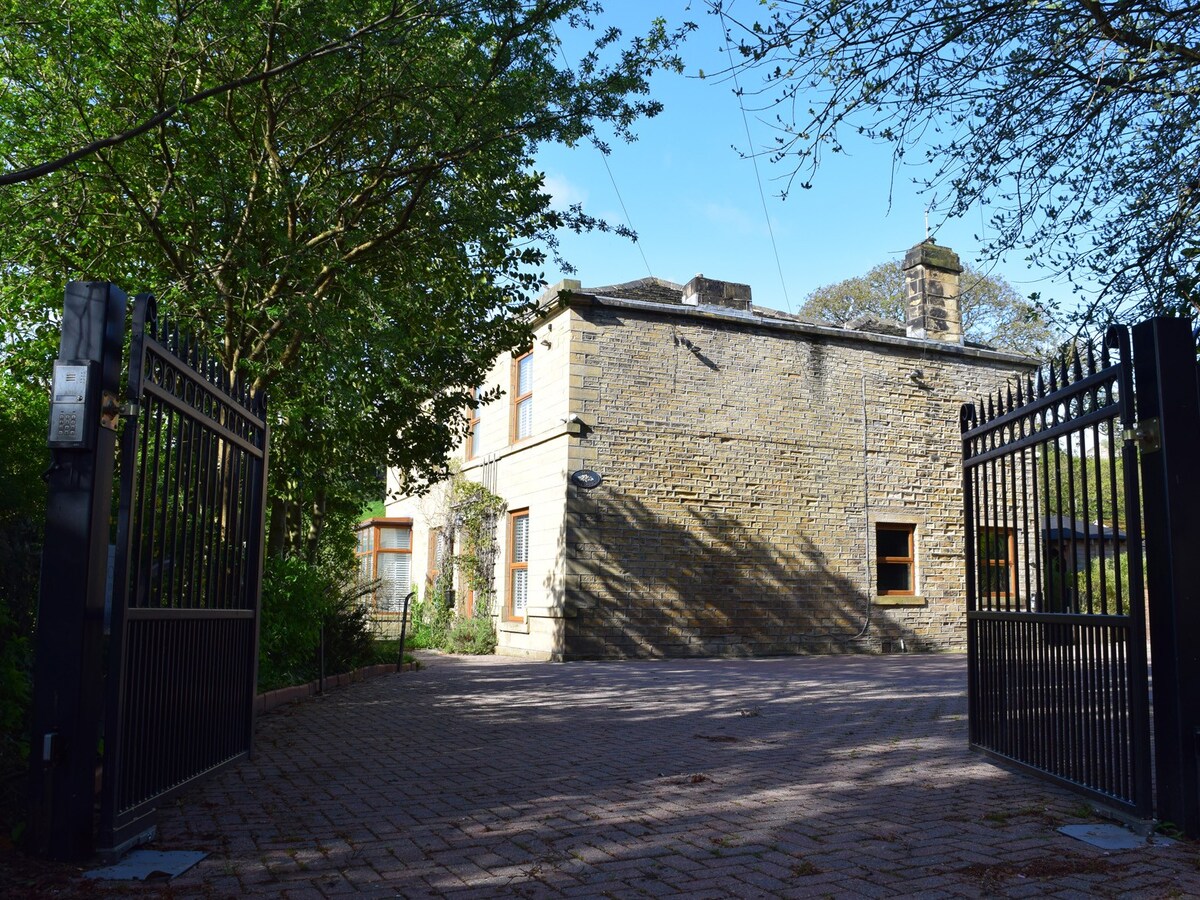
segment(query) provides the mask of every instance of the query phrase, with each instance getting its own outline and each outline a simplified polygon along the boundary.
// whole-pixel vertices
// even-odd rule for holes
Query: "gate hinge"
[[[1123,439],[1127,442],[1131,441],[1135,442],[1140,452],[1147,453],[1158,451],[1161,447],[1161,437],[1159,420],[1155,418],[1150,418],[1139,422],[1130,428],[1125,428],[1122,433]]]

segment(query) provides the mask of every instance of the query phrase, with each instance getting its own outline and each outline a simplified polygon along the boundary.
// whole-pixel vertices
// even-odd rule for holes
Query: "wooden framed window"
[[[469,428],[465,448],[465,456],[467,460],[473,459],[479,452],[478,428],[480,419],[480,387],[472,390],[472,404],[469,414]]]
[[[403,600],[411,589],[411,556],[412,524],[411,519],[376,518],[360,523],[357,529],[356,555],[359,563],[359,577],[364,582],[381,579],[371,598],[374,611],[387,614],[402,614]]]
[[[512,392],[513,400],[512,436],[513,442],[529,437],[532,433],[533,400],[532,395],[533,360],[531,350],[513,360]]]
[[[915,571],[915,525],[894,523],[876,523],[876,591],[879,596],[914,596],[916,592]]]
[[[529,521],[528,509],[510,512],[508,535],[509,557],[507,585],[508,589],[505,608],[505,619],[515,621],[525,620],[528,596]]]
[[[976,552],[978,567],[978,596],[991,598],[1010,597],[1015,593],[1015,557],[1016,553],[1015,532],[1011,528],[991,527],[979,528]]]
[[[430,528],[429,536],[426,583],[431,588],[435,586],[443,568],[443,556],[449,548],[443,547],[442,542],[443,529],[439,527]]]

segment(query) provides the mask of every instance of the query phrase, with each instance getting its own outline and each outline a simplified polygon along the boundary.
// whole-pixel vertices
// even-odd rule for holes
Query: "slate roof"
[[[653,302],[681,304],[683,286],[654,276],[612,285],[582,288],[582,293],[598,296],[604,296],[622,299],[641,300]]]
[[[871,314],[864,314],[845,323],[843,327],[850,330],[904,337],[908,333],[904,324],[885,319]]]
[[[580,293],[596,297],[677,305],[683,306],[683,285],[654,276],[650,276],[625,282],[594,287],[583,287],[578,289]],[[868,314],[857,317],[840,326],[818,318],[778,310],[751,304],[748,310],[751,316],[762,319],[841,329],[861,334],[903,338],[907,336],[906,324]],[[1012,353],[1010,351],[997,351],[994,346],[966,339],[961,346],[978,350]]]
[[[1042,519],[1042,527],[1048,540],[1080,540],[1099,539],[1112,540],[1115,534],[1111,527],[1076,519],[1061,515],[1053,515]],[[1116,536],[1117,540],[1126,540],[1125,532],[1117,532]]]

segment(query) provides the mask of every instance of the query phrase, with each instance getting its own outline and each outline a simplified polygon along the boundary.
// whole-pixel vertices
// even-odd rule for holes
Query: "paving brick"
[[[1078,821],[1079,798],[1054,786],[996,766],[967,748],[963,724],[965,661],[959,655],[545,664],[501,658],[431,657],[423,670],[354,684],[319,702],[305,701],[259,720],[256,755],[192,788],[160,813],[158,848],[205,850],[210,856],[169,885],[173,897],[381,896],[524,897],[985,896],[1200,896],[1196,845],[1186,842],[1105,856],[1054,831],[1058,825]],[[695,735],[733,735],[738,742],[708,741]],[[761,715],[743,718],[736,710],[754,706]],[[1101,872],[1080,866],[1094,859],[1105,863]],[[893,742],[904,751],[878,751]]]

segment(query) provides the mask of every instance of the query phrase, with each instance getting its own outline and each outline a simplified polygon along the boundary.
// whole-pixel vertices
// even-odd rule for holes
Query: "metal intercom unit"
[[[91,447],[95,436],[97,407],[99,397],[98,384],[99,372],[97,364],[92,361],[59,360],[54,363],[48,443],[50,448],[84,449]]]

